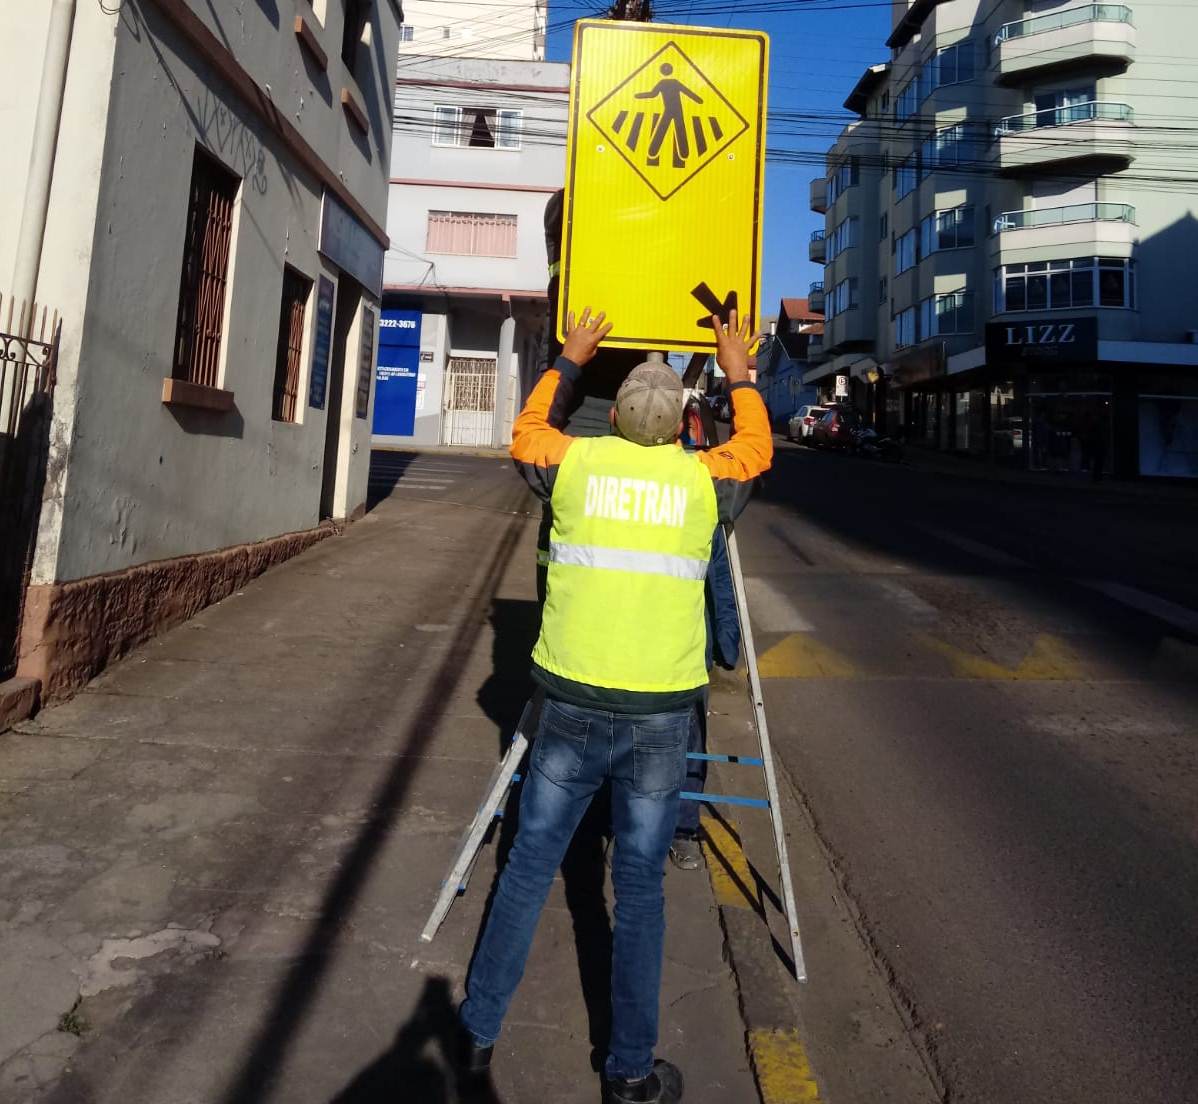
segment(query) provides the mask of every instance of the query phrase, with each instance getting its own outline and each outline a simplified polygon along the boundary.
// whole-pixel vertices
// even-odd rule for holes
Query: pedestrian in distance
[[[704,590],[715,524],[732,521],[748,501],[754,478],[770,467],[773,445],[765,406],[749,379],[749,351],[756,339],[732,310],[728,324],[713,316],[718,362],[729,380],[735,431],[728,442],[704,453],[687,453],[677,445],[683,421],[683,389],[678,375],[664,363],[641,363],[621,385],[610,414],[613,436],[575,439],[554,426],[611,326],[587,307],[577,321],[571,312],[562,354],[540,380],[513,427],[512,455],[528,483],[552,510],[546,598],[531,674],[546,694],[522,792],[517,833],[469,972],[461,1012],[467,1072],[485,1079],[505,1014],[522,975],[544,901],[577,826],[599,788],[610,778],[614,846],[612,876],[615,895],[611,985],[611,1031],[604,1071],[608,1099],[616,1104],[675,1104],[682,1099],[682,1076],[675,1065],[655,1058],[664,933],[664,865],[677,822],[691,718],[706,686]]]

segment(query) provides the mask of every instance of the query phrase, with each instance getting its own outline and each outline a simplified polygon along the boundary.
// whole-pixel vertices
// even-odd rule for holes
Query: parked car
[[[789,419],[786,436],[788,440],[806,443],[811,436],[814,426],[827,411],[827,407],[815,405],[804,405]]]
[[[850,448],[852,444],[852,432],[861,425],[861,417],[856,411],[849,407],[841,405],[831,405],[813,427],[810,439],[813,446],[841,449]]]

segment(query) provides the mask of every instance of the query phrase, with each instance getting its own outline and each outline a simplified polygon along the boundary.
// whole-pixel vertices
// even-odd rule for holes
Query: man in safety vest
[[[699,454],[679,448],[684,396],[680,378],[664,363],[642,363],[621,384],[611,415],[614,436],[574,439],[558,429],[583,370],[611,327],[586,309],[576,324],[572,314],[562,355],[540,380],[513,427],[512,455],[529,484],[552,508],[547,588],[540,635],[533,652],[533,678],[546,690],[541,720],[521,798],[518,831],[468,976],[460,1019],[467,1035],[466,1069],[482,1076],[523,969],[544,901],[576,828],[596,791],[610,777],[612,794],[614,912],[611,1035],[605,1073],[611,1100],[624,1104],[672,1104],[683,1097],[678,1068],[655,1057],[664,932],[663,868],[676,825],[691,714],[708,681],[705,659],[704,587],[716,521],[731,521],[748,501],[752,480],[772,462],[772,438],[765,406],[749,379],[750,327],[713,319],[719,364],[727,378],[736,429],[728,443]]]

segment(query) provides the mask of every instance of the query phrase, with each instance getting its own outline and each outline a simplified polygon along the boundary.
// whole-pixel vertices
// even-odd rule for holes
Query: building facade
[[[0,276],[59,311],[62,319],[42,507],[27,590],[17,667],[51,695],[80,684],[113,656],[228,593],[252,575],[332,531],[321,519],[352,519],[364,510],[391,142],[390,98],[401,10],[392,0],[287,0],[278,5],[244,5],[234,18],[202,0],[133,0],[113,5],[57,0],[53,4],[7,5],[1,19],[12,86],[42,91],[35,122],[34,97],[0,116],[12,165],[31,165],[27,179],[9,172],[0,211]]]
[[[402,327],[410,344],[405,352],[380,352],[373,440],[379,445],[428,444],[499,446],[510,440],[511,423],[542,359],[547,317],[546,207],[563,185],[569,70],[568,65],[504,60],[427,58],[401,66],[396,93],[388,229],[392,244],[386,255],[383,324],[389,329]]]
[[[780,303],[777,319],[768,324],[769,334],[758,350],[756,386],[766,405],[772,426],[780,432],[785,432],[789,419],[800,407],[817,401],[818,387],[805,383],[810,361],[812,339],[822,336],[823,318],[810,307],[810,300],[803,298],[783,298]]]
[[[408,0],[403,5],[404,21],[400,28],[401,73],[407,56],[417,58],[431,56],[543,61],[545,57],[547,0],[528,2],[504,0]]]
[[[850,377],[852,398],[888,429],[904,428],[910,440],[1032,470],[1112,472],[1122,476],[1198,477],[1198,234],[1193,187],[1170,130],[1195,117],[1180,81],[1198,24],[1198,7],[1075,3],[1052,0],[917,0],[895,3],[889,59],[866,70],[845,103],[857,116],[828,153],[826,175],[811,184],[811,208],[825,214],[825,228],[812,238],[810,256],[825,263],[826,359],[806,376],[827,391],[837,376]]]

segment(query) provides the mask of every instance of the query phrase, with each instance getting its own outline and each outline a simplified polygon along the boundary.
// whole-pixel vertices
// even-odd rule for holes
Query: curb
[[[462,456],[504,460],[510,460],[510,452],[508,448],[477,448],[461,446],[399,445],[371,445],[371,452],[407,454],[411,453],[447,456]]]
[[[794,978],[780,963],[769,927],[769,911],[776,904],[774,890],[749,859],[744,847],[740,819],[730,806],[704,807],[701,819],[703,830],[702,843],[708,876],[723,932],[724,952],[736,982],[747,1055],[756,1080],[761,1104],[825,1104],[799,1025]],[[712,706],[727,710],[721,724],[712,726],[710,750],[757,754],[754,724],[748,709],[743,669],[727,673],[717,668],[712,674]],[[743,768],[712,764],[708,782],[712,792],[737,793],[764,791],[764,775],[750,779]],[[772,831],[767,821],[762,829],[772,842]],[[756,809],[746,815],[767,815]]]
[[[919,445],[907,445],[902,463],[890,466],[920,473],[1039,490],[1070,490],[1082,495],[1115,496],[1127,499],[1165,504],[1198,501],[1198,485],[1192,480],[1165,481],[1150,478],[1132,479],[1107,477],[1096,483],[1085,476],[1072,477],[1058,473],[1040,473],[1017,469],[1009,470],[987,464],[983,461],[957,457],[927,450]],[[807,452],[816,451],[792,441],[792,451]],[[784,435],[774,433],[775,441],[786,442]]]

